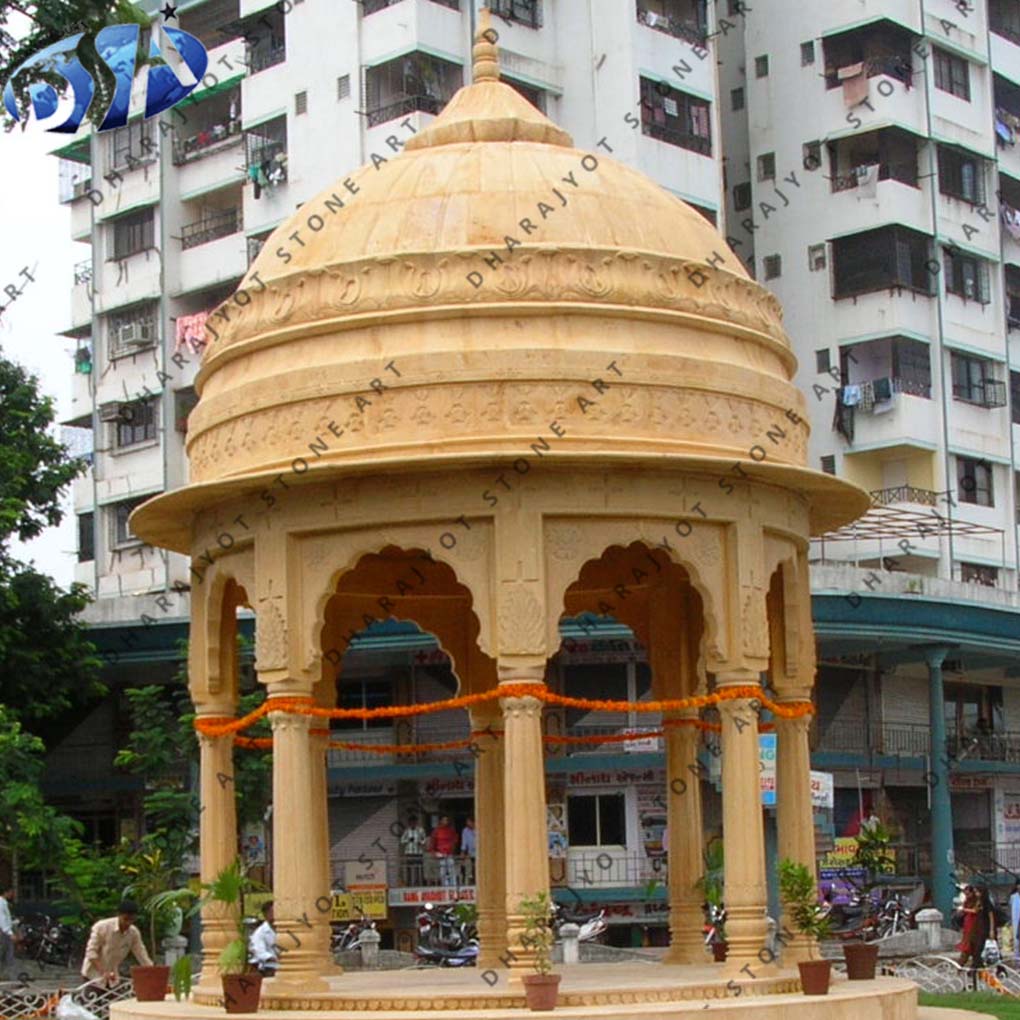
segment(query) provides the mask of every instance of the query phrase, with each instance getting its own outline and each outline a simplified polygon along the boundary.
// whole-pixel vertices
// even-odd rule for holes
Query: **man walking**
[[[274,920],[273,901],[268,901],[263,905],[262,910],[264,920],[255,931],[251,938],[250,955],[249,959],[263,977],[273,977],[277,969],[279,957],[276,934],[273,925]]]
[[[132,900],[124,900],[119,904],[117,916],[97,921],[92,927],[85,952],[81,973],[87,981],[103,980],[108,987],[117,982],[121,965],[128,955],[133,955],[139,965],[152,967],[153,963],[146,950],[139,931],[134,922],[138,913],[138,906]]]
[[[10,904],[14,902],[15,894],[13,887],[8,887],[3,889],[0,895],[0,981],[11,980],[10,976],[14,965],[14,939],[13,920],[10,908]]]

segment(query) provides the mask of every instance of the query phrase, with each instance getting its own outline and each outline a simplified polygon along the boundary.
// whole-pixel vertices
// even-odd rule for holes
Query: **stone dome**
[[[495,46],[480,35],[474,51],[474,77],[427,128],[410,136],[399,152],[382,153],[305,204],[270,236],[237,292],[210,318],[209,343],[196,384],[200,398],[187,427],[191,485],[148,502],[132,520],[145,539],[182,551],[190,549],[191,517],[228,495],[257,490],[284,474],[291,484],[354,472],[426,471],[456,464],[506,466],[525,456],[550,465],[584,461],[624,468],[628,461],[655,459],[696,471],[729,472],[736,463],[808,501],[815,533],[859,517],[870,501],[861,489],[807,468],[806,402],[792,382],[796,366],[776,297],[751,280],[719,233],[696,210],[600,149],[587,153],[508,85],[499,81]]]

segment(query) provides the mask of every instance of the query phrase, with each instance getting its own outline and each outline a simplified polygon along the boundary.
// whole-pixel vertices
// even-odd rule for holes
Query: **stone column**
[[[522,945],[521,938],[525,927],[519,907],[522,898],[532,898],[542,892],[549,893],[548,845],[543,746],[541,720],[543,703],[534,697],[508,697],[500,699],[504,728],[504,789],[506,912],[506,935],[510,953],[506,958],[511,969],[510,982],[518,983],[522,974],[529,971],[535,954]],[[508,668],[501,665],[498,669],[501,683],[544,683],[544,666]]]
[[[724,850],[724,901],[727,917],[725,926],[728,945],[726,972],[736,975],[747,966],[757,976],[766,971],[768,955],[764,953],[767,931],[766,908],[767,894],[764,849],[764,837],[759,774],[758,718],[751,699],[741,698],[720,702],[722,761],[722,803]],[[757,677],[745,674],[716,677],[717,690],[732,686],[757,686]]]
[[[929,671],[929,710],[931,750],[931,775],[927,776],[931,799],[932,842],[931,847],[932,875],[932,904],[946,917],[951,916],[953,907],[955,862],[950,789],[949,785],[950,777],[944,708],[944,689],[942,667],[949,649],[943,646],[933,646],[923,650]]]
[[[776,788],[778,860],[787,859],[804,864],[817,878],[813,811],[810,788],[810,756],[808,734],[811,717],[783,718],[777,716],[775,721],[777,737]],[[817,941],[800,933],[786,917],[785,912],[779,929],[783,963],[788,965],[818,957]],[[786,700],[808,700],[809,692],[787,696]],[[788,939],[787,931],[793,935]]]
[[[668,880],[670,947],[663,962],[682,964],[702,964],[707,961],[702,932],[704,893],[696,886],[703,873],[703,837],[702,808],[698,758],[700,731],[695,725],[665,726],[668,844]],[[667,719],[698,719],[698,711],[668,713]]]
[[[324,872],[322,814],[315,802],[315,792],[324,785],[324,777],[317,782],[315,763],[322,760],[314,748],[310,732],[311,717],[283,712],[269,712],[273,729],[273,881],[275,925],[280,953],[279,969],[270,984],[273,989],[293,994],[329,990],[321,975],[328,972],[330,961],[328,927],[314,921],[324,913],[316,907],[316,900],[324,895],[321,885]]]
[[[310,730],[310,746],[312,757],[312,798],[313,810],[316,816],[316,830],[319,837],[318,860],[320,867],[315,913],[309,917],[321,930],[316,937],[323,940],[328,948],[330,944],[332,908],[332,873],[330,855],[328,786],[326,777],[329,734],[329,729],[316,726]],[[331,949],[328,955],[327,973],[343,974],[343,967],[333,962]],[[381,880],[385,882],[385,874]]]
[[[236,813],[233,753],[233,735],[213,737],[199,734],[200,756],[200,878],[203,883],[209,883],[238,857],[238,839]],[[218,959],[223,949],[236,935],[225,905],[209,902],[201,910],[202,967],[200,987],[195,991],[218,995],[223,993],[219,981]],[[213,717],[222,722],[223,713],[219,712]]]
[[[474,879],[475,883],[480,948],[478,966],[492,968],[506,955],[507,941],[504,824],[504,740],[502,715],[497,704],[490,702],[474,706],[469,712],[477,753],[475,764],[474,795],[477,848]]]

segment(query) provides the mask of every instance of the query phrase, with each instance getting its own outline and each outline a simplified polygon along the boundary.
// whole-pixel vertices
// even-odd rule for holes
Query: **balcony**
[[[361,0],[363,18],[369,16],[403,1],[401,0]],[[435,3],[453,10],[459,10],[459,0],[431,0]]]
[[[972,404],[988,409],[1005,407],[1007,402],[1006,397],[1006,385],[1001,380],[985,379],[977,383],[953,383],[953,399]]]
[[[990,31],[1016,45],[1020,46],[1020,0],[989,0],[988,10],[989,24]]]
[[[286,39],[283,13],[278,4],[274,6],[242,20],[243,34],[246,40],[246,63],[249,75],[252,76],[286,61]]]
[[[490,0],[489,7],[493,16],[500,19],[517,23],[536,30],[542,26],[542,19],[541,0]]]
[[[242,229],[242,216],[240,207],[222,211],[205,217],[196,222],[183,226],[181,232],[181,238],[182,250],[187,250],[237,232]]]
[[[585,743],[569,744],[565,745],[567,755],[589,754],[656,753],[663,751],[662,737],[648,736],[641,731],[651,731],[658,728],[658,720],[654,720],[644,713],[638,719],[636,712],[629,722],[625,721],[617,725],[591,724],[578,724],[567,727],[567,736],[585,738]],[[632,739],[624,741],[614,739],[601,743],[593,742],[600,736],[615,737],[625,732],[634,734]]]
[[[409,54],[369,68],[366,74],[367,127],[371,128],[415,112],[438,114],[463,83],[463,69],[457,64],[419,52]]]
[[[664,854],[648,855],[642,852],[624,851],[613,848],[598,848],[581,850],[569,849],[566,860],[555,859],[550,862],[553,885],[564,885],[574,889],[598,887],[640,887],[654,881],[665,883],[667,878],[666,858]],[[556,873],[561,867],[563,871],[562,878]]]
[[[694,46],[705,47],[707,40],[707,12],[704,0],[636,0],[636,15],[638,23],[673,37],[681,39]]]
[[[328,768],[342,768],[367,764],[414,764],[428,762],[471,761],[471,753],[464,747],[432,750],[403,754],[373,752],[364,748],[393,745],[440,744],[465,740],[471,735],[469,722],[465,716],[459,723],[437,724],[433,720],[415,719],[403,720],[394,726],[369,729],[333,729],[329,737],[332,741],[356,746],[330,749],[328,753]]]
[[[671,87],[664,89],[662,84],[643,77],[640,81],[642,133],[647,136],[672,145],[707,156],[712,155],[712,145],[709,102]]]
[[[880,228],[838,238],[831,242],[833,267],[833,300],[855,297],[875,291],[906,289],[929,297],[934,295],[932,275],[928,268],[932,239],[926,234],[899,225]]]
[[[374,127],[387,122],[407,115],[414,112],[422,112],[437,115],[445,104],[446,100],[427,95],[417,95],[413,96],[404,96],[390,102],[385,105],[368,111],[367,118],[367,127]]]
[[[93,271],[92,260],[88,259],[77,264],[73,267],[74,286],[91,284],[93,276]]]
[[[240,119],[228,120],[224,123],[218,122],[190,136],[174,142],[173,149],[173,162],[175,166],[181,166],[188,162],[199,159],[236,144],[241,140]]]
[[[912,34],[892,21],[880,20],[862,27],[826,37],[823,41],[824,68],[826,87],[832,89],[842,86],[845,93],[857,87],[854,83],[862,75],[868,79],[882,74],[896,79],[908,88],[912,85]]]

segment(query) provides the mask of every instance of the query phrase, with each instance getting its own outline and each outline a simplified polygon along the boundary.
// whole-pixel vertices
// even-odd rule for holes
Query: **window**
[[[489,8],[493,16],[509,21],[517,22],[527,27],[537,29],[542,25],[540,0],[490,0]]]
[[[198,402],[197,394],[193,385],[174,391],[174,408],[175,430],[181,433],[186,433],[188,418]]]
[[[825,474],[835,475],[835,455],[825,455],[820,458],[821,469]]]
[[[121,404],[119,411],[115,434],[115,448],[121,449],[157,439],[158,400],[152,399]]]
[[[821,166],[821,141],[814,141],[803,143],[802,148],[802,162],[805,170],[809,171],[813,171],[817,169]]]
[[[747,182],[734,186],[733,193],[734,207],[736,211],[744,211],[751,207],[752,193],[750,182]]]
[[[643,134],[673,145],[707,156],[712,156],[710,105],[707,101],[643,77],[640,82]]]
[[[762,55],[755,58],[755,69],[756,77],[760,79],[769,75],[769,59],[768,55]]]
[[[988,268],[985,260],[965,254],[957,249],[945,248],[943,255],[943,266],[945,274],[946,292],[962,297],[966,300],[975,300],[983,304],[990,303],[990,284]]]
[[[113,220],[113,244],[112,259],[119,260],[154,247],[155,241],[154,234],[155,218],[154,209],[150,208]]]
[[[525,84],[501,73],[501,80],[510,86],[521,95],[538,110],[545,113],[546,107],[546,94],[543,89]]]
[[[119,548],[129,545],[141,544],[142,540],[133,534],[129,525],[129,518],[132,511],[152,497],[147,495],[114,504],[111,509],[111,544],[113,548]]]
[[[898,225],[875,229],[832,240],[834,299],[840,299],[876,291],[904,287],[928,295],[932,294],[932,278],[927,266],[931,238],[921,233]]]
[[[993,482],[991,465],[986,461],[967,457],[957,456],[958,501],[962,502],[990,507],[994,506]]]
[[[989,0],[989,26],[991,31],[1007,39],[1016,45],[1020,45],[1020,0]]]
[[[385,707],[393,704],[394,692],[392,680],[378,677],[344,677],[338,684],[337,707],[347,709],[368,709]],[[385,717],[370,719],[340,719],[332,721],[331,728],[339,730],[362,730],[388,728],[393,725],[393,719]]]
[[[801,44],[800,48],[801,60],[801,65],[806,66],[814,64],[815,56],[814,41],[809,41]]]
[[[743,87],[739,87],[731,90],[731,110],[735,112],[744,109],[745,105],[745,97]]]
[[[809,271],[814,272],[824,270],[827,264],[826,255],[826,249],[824,244],[816,244],[808,247],[808,255]]]
[[[816,363],[816,372],[829,374],[832,368],[831,357],[831,353],[829,348],[819,349],[815,351]]]
[[[984,172],[984,162],[980,158],[940,144],[937,148],[939,187],[941,193],[975,204],[981,204],[985,201]]]
[[[279,186],[287,181],[287,116],[279,116],[251,128],[245,132],[246,164],[256,200],[260,197],[262,188]]]
[[[139,119],[114,130],[110,142],[111,166],[114,169],[131,169],[136,165],[144,161],[151,160],[155,154],[155,148],[153,127],[154,121]]]
[[[155,344],[157,339],[156,303],[136,307],[132,309],[112,314],[108,322],[109,334],[108,357],[114,358],[134,353]]]
[[[991,363],[983,359],[955,352],[951,353],[951,368],[954,399],[990,408],[1005,406],[1005,384],[993,378],[991,368]]]
[[[245,37],[246,49],[246,61],[249,75],[253,75],[284,62],[286,58],[286,35],[283,12],[278,4],[273,8],[261,12],[256,22],[254,13],[246,23],[253,26]]]
[[[775,180],[775,154],[770,152],[758,156],[757,161],[757,177],[758,181]]]
[[[337,80],[337,97],[339,101],[350,97],[350,74],[341,75]]]
[[[781,255],[777,254],[773,254],[764,257],[763,261],[764,277],[766,281],[772,279],[777,278],[781,276]]]
[[[715,211],[699,205],[693,202],[689,202],[690,207],[694,210],[713,226],[717,226],[717,215]]]
[[[1010,373],[1010,397],[1011,419],[1014,424],[1020,424],[1020,373],[1012,371]]]
[[[95,537],[94,530],[95,516],[94,512],[87,512],[78,515],[78,562],[87,562],[95,559]]]
[[[969,71],[968,62],[964,59],[939,48],[932,46],[932,53],[934,61],[935,88],[945,91],[966,101],[970,102]]]
[[[975,583],[991,587],[996,587],[998,579],[998,567],[988,566],[960,561],[961,581],[965,583]]]
[[[295,95],[295,115],[302,115],[307,113],[307,91],[301,91]]]
[[[573,847],[616,846],[626,846],[625,795],[621,793],[590,795],[568,795],[567,807],[569,844]]]

